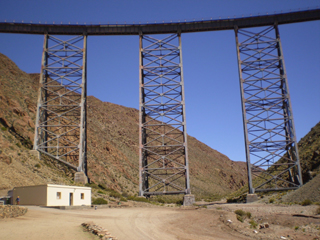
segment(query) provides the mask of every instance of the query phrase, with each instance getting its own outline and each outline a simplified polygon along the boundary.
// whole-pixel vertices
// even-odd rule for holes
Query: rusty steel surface
[[[264,191],[284,190],[295,189],[303,185],[302,180],[299,158],[288,84],[278,27],[279,26],[275,25],[256,29],[239,29],[235,28],[239,75],[242,105],[247,164],[248,170],[249,193]]]
[[[188,22],[172,22],[148,24],[100,24],[96,25],[54,24],[46,24],[2,22],[0,24],[0,32],[5,33],[45,34],[66,35],[138,35],[141,33],[146,34],[175,33],[179,32],[183,33],[222,30],[233,30],[236,25],[239,28],[245,28],[261,26],[267,26],[272,25],[276,22],[279,24],[284,24],[316,20],[320,20],[320,9],[313,9],[310,10],[268,15],[234,18],[207,20]]]
[[[139,176],[140,178],[139,195],[142,196],[172,194],[190,194],[189,172],[188,165],[187,142],[184,93],[184,85],[182,69],[182,59],[181,38],[180,34],[169,34],[155,38],[156,37],[140,34],[140,104],[139,108],[140,120],[139,128],[140,138],[139,150],[140,162]]]
[[[48,155],[72,168],[86,173],[86,40],[87,36],[73,36],[63,40],[54,36],[46,34],[44,41],[38,100],[35,133],[34,149],[39,151],[42,154]]]

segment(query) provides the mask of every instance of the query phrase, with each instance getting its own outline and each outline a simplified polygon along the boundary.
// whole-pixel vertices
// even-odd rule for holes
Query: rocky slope
[[[30,152],[33,142],[34,127],[38,89],[39,74],[28,74],[22,71],[9,59],[0,53],[0,189],[7,189],[17,186],[45,183],[56,183],[73,184],[72,177],[72,171],[50,159],[39,160]],[[136,194],[138,190],[138,110],[102,101],[90,95],[88,99],[88,175],[93,182],[106,185],[108,187],[127,194]],[[231,161],[228,157],[198,141],[194,137],[188,136],[189,151],[191,191],[200,198],[227,194],[242,187],[246,182],[246,170],[245,163]]]
[[[315,202],[320,203],[320,175],[318,175],[305,184],[300,188],[294,191],[290,192],[282,198],[283,203],[284,202],[298,202],[298,203],[302,202],[307,199],[313,202]]]
[[[300,140],[298,144],[299,150],[299,155],[301,164],[302,174],[303,179],[304,183],[308,182],[320,173],[320,122],[319,122],[312,128],[311,129],[309,133]]]
[[[300,140],[298,144],[299,148],[299,155],[301,164],[302,174],[304,185],[300,188],[287,194],[282,200],[285,202],[301,202],[307,199],[313,202],[320,202],[320,140],[320,122],[313,127],[307,135]]]

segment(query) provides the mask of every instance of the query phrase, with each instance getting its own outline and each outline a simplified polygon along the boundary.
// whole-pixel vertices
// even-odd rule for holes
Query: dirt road
[[[317,205],[303,207],[298,205],[292,206],[264,204],[215,204],[209,205],[205,208],[192,208],[163,207],[146,204],[135,206],[117,208],[65,210],[28,206],[28,213],[20,217],[9,219],[0,219],[0,239],[28,239],[32,240],[55,239],[63,240],[68,239],[99,239],[90,233],[83,231],[81,224],[90,221],[106,229],[119,240],[199,240],[217,240],[272,239],[297,239],[302,240],[319,239],[320,231],[320,216],[314,215]],[[235,212],[237,208],[252,214],[253,217],[242,222],[238,221]],[[268,228],[259,229],[259,225],[254,230],[249,223],[252,219],[259,224],[268,222]]]
[[[208,211],[186,210],[182,210],[175,208],[153,207],[115,208],[106,209],[62,210],[45,208],[29,206],[28,213],[24,216],[12,219],[4,219],[0,220],[0,239],[28,239],[32,240],[55,239],[94,239],[91,234],[83,232],[80,226],[84,222],[92,221],[98,225],[104,227],[114,236],[121,240],[153,240],[198,239],[249,239],[231,230],[227,231],[226,226],[218,221],[220,214],[214,214],[214,211]]]

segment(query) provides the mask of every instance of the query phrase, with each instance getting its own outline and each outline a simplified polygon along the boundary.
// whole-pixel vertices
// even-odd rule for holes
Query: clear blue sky
[[[234,31],[211,32],[182,34],[182,41],[185,87],[187,124],[188,134],[195,137],[211,147],[225,154],[233,160],[245,161],[245,156],[241,107]],[[77,23],[122,23],[189,20],[198,19],[206,19],[232,16],[253,15],[285,11],[320,7],[320,0],[245,0],[241,1],[237,0],[194,1],[186,0],[89,0],[57,0],[53,1],[45,0],[0,0],[0,21],[48,22]],[[304,23],[281,25],[280,30],[292,102],[298,141],[320,120],[320,21],[313,21]],[[92,95],[104,101],[115,103],[129,107],[138,108],[139,50],[138,36],[88,36],[88,95]],[[23,70],[29,73],[40,72],[41,55],[43,43],[43,35],[0,34],[0,52],[8,56]]]

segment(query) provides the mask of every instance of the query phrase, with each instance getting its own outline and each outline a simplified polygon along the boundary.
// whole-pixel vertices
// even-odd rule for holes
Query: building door
[[[70,193],[69,204],[71,206],[73,206],[73,193]]]

